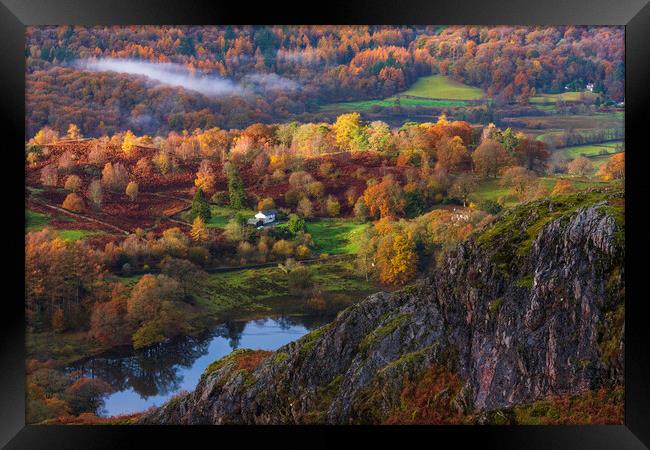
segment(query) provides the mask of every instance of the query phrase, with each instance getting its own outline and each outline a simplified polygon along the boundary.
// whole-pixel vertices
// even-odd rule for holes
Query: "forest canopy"
[[[526,101],[537,94],[582,89],[587,84],[610,101],[622,102],[624,94],[624,30],[616,27],[432,26],[422,27],[396,26],[253,26],[229,27],[169,26],[87,27],[79,26],[28,27],[26,36],[27,98],[27,137],[31,138],[41,128],[49,126],[63,133],[71,122],[77,124],[83,136],[100,136],[130,129],[139,134],[156,134],[200,128],[243,128],[255,122],[272,123],[301,119],[304,115],[315,113],[322,104],[340,101],[384,98],[407,89],[420,77],[436,73],[484,90],[488,98],[502,104]],[[207,89],[185,89],[182,83],[163,83],[149,72],[106,65],[107,61],[156,66],[203,85]],[[234,88],[212,95],[217,81]]]

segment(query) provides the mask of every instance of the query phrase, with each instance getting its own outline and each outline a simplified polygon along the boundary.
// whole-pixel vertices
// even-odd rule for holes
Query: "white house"
[[[586,90],[590,92],[593,92],[594,86],[594,84],[593,83],[590,83],[586,84]]]
[[[260,211],[252,218],[248,220],[248,223],[252,225],[265,225],[273,222],[276,220],[276,216],[277,210],[263,210],[265,211]]]

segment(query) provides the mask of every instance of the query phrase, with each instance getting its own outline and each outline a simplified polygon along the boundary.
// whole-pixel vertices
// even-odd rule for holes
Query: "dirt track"
[[[69,211],[63,208],[52,205],[37,199],[31,199],[31,201],[39,205],[56,211],[70,216],[92,222],[97,223],[105,227],[109,228],[122,234],[128,235],[130,232],[114,225],[95,219],[91,217]]]

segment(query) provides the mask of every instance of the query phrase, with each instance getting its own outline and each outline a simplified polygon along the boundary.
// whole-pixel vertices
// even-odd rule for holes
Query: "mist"
[[[77,60],[73,65],[79,69],[97,72],[111,71],[119,73],[144,76],[164,85],[180,87],[212,97],[237,96],[244,96],[256,93],[262,93],[267,90],[293,91],[299,88],[299,84],[292,80],[273,74],[267,74],[253,73],[245,76],[240,83],[216,75],[198,71],[190,71],[184,65],[173,63],[155,63],[129,59],[100,58],[96,59]]]

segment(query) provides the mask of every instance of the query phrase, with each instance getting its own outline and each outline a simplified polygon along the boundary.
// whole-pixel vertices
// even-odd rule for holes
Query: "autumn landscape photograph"
[[[624,420],[625,230],[625,28],[616,26],[315,26],[64,26],[27,26],[25,36],[25,354],[27,424],[54,425],[240,424],[507,425],[622,424]]]

